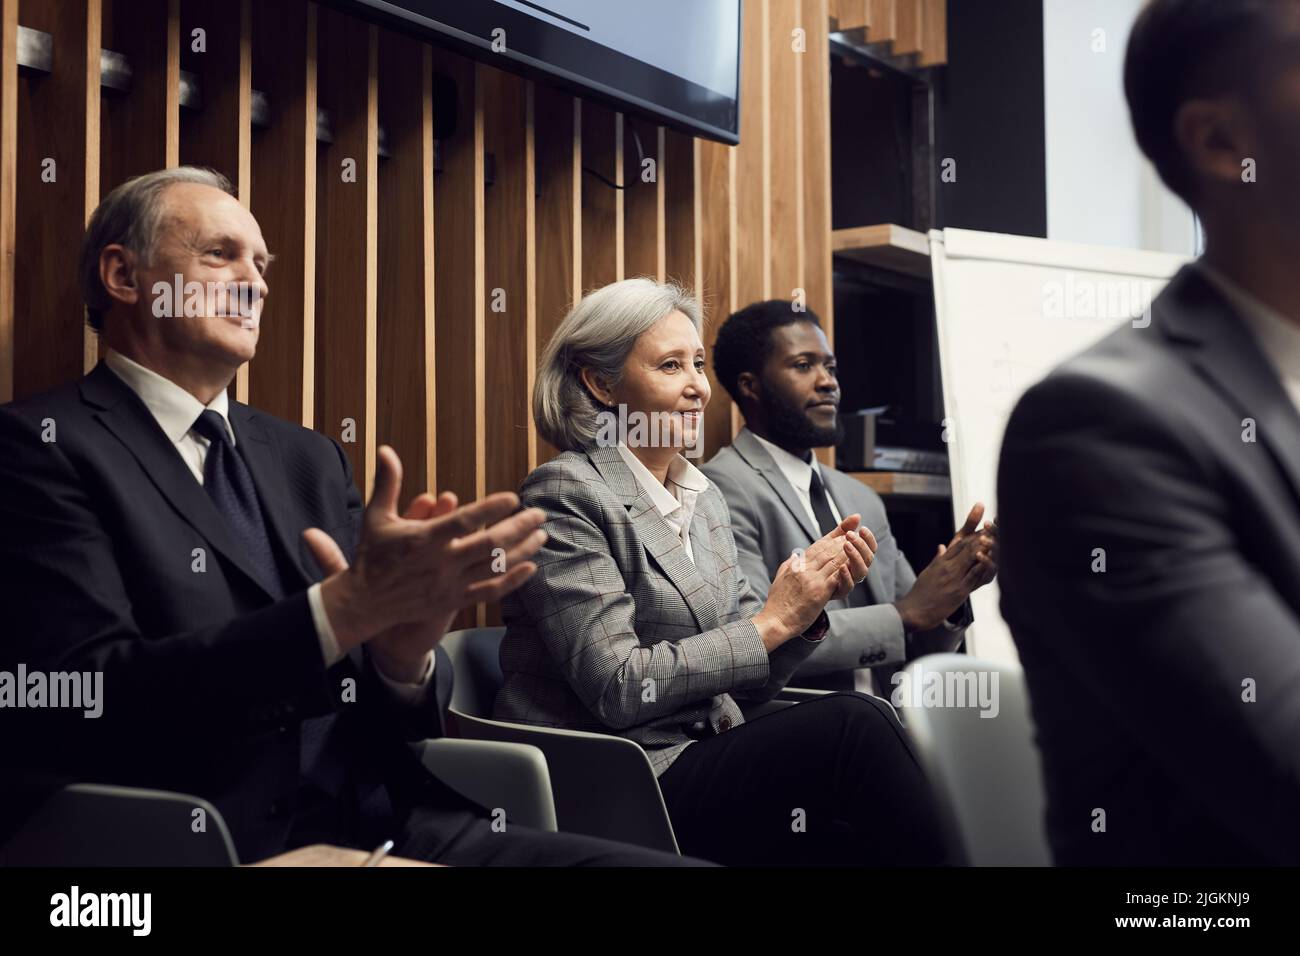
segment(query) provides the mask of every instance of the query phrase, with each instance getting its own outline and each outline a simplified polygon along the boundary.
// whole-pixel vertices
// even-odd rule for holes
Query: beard
[[[760,397],[760,404],[774,443],[784,447],[815,448],[838,445],[843,436],[843,425],[837,413],[832,425],[820,426],[811,421],[804,410],[793,407],[765,389]]]

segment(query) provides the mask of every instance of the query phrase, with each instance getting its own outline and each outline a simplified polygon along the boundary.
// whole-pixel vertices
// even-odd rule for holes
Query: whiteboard
[[[1182,256],[947,228],[929,233],[937,328],[955,526],[960,526],[975,501],[984,501],[987,521],[997,514],[996,479],[998,457],[1007,420],[1019,397],[1053,368],[1126,322],[1149,323],[1148,305],[1177,270],[1189,260]],[[1009,630],[1000,616],[997,580],[971,595],[975,621],[967,635],[967,652],[1002,662],[1018,661]]]

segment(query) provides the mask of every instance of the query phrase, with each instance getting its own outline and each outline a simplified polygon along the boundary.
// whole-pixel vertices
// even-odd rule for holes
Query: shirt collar
[[[657,480],[649,470],[625,444],[621,443],[617,446],[620,456],[628,466],[638,483],[663,517],[686,505],[688,512],[693,512],[694,498],[708,488],[708,479],[703,473],[680,454],[674,457],[670,463],[667,475],[668,485],[679,490],[675,493]]]
[[[105,364],[139,396],[172,443],[178,443],[191,429],[204,409],[216,411],[221,417],[234,444],[234,434],[229,422],[227,389],[222,389],[206,407],[187,391],[167,378],[110,348],[104,358]]]
[[[805,461],[751,431],[754,437],[769,453],[778,467],[796,490],[809,493],[813,471],[817,464],[816,456],[810,455],[811,461]]]
[[[1212,267],[1201,257],[1196,264],[1202,273],[1228,300],[1254,334],[1261,349],[1272,365],[1286,378],[1300,379],[1300,325],[1290,320]]]

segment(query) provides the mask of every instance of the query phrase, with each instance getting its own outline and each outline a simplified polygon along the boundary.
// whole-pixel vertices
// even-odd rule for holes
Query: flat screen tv
[[[331,4],[442,45],[450,45],[475,58],[567,88],[585,98],[600,100],[623,111],[641,114],[692,134],[735,145],[739,140],[739,92],[741,0],[403,0],[325,0]]]

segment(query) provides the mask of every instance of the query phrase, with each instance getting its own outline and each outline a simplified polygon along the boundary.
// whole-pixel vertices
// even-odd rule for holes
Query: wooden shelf
[[[888,496],[926,498],[951,498],[951,484],[949,476],[933,474],[900,472],[874,472],[853,472],[849,475],[870,487],[883,497]]]
[[[832,250],[834,254],[876,267],[927,279],[931,277],[930,250],[926,234],[892,224],[832,230]]]

